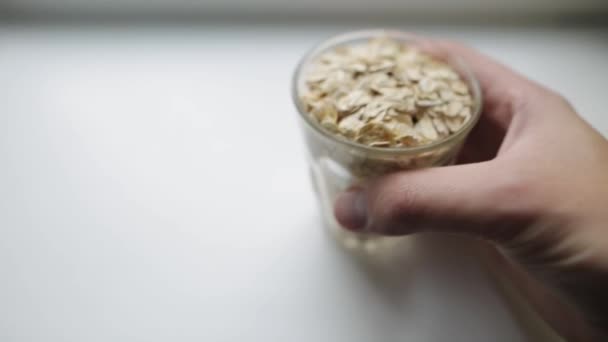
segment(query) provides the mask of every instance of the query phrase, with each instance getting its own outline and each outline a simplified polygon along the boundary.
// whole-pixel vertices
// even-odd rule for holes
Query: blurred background
[[[329,36],[346,30],[385,27],[397,28],[418,33],[461,40],[480,49],[531,77],[565,93],[604,134],[608,121],[596,112],[595,101],[603,95],[597,82],[607,73],[604,63],[608,17],[608,2],[603,0],[377,0],[308,0],[304,1],[272,0],[0,0],[0,24],[4,50],[12,50],[13,58],[6,54],[1,57],[6,70],[27,72],[27,67],[9,67],[9,63],[17,63],[26,55],[45,56],[55,62],[78,53],[86,53],[89,47],[100,48],[104,54],[112,55],[129,46],[128,51],[136,54],[135,47],[154,49],[154,53],[140,51],[144,59],[193,57],[197,53],[204,53],[195,68],[200,71],[222,62],[237,68],[226,59],[246,59],[250,68],[276,78],[264,85],[280,93],[286,91],[286,83],[297,60],[311,45]],[[43,43],[18,50],[10,47],[20,41]],[[47,45],[57,47],[64,46],[66,50],[46,50]],[[122,55],[119,59],[138,58],[134,55]],[[69,41],[83,45],[63,46]],[[582,87],[583,81],[596,86]],[[279,98],[284,101],[288,98],[283,93]],[[285,102],[282,111],[290,110]],[[168,60],[164,66],[175,64]],[[111,57],[104,65],[113,62]]]
[[[314,0],[303,1],[271,0],[111,0],[100,1],[84,0],[5,0],[3,6],[9,16],[34,16],[39,18],[58,17],[75,19],[87,17],[154,17],[161,19],[173,16],[203,19],[219,19],[223,17],[255,17],[275,20],[282,16],[286,16],[306,18],[333,17],[351,18],[355,16],[362,18],[371,16],[416,19],[423,21],[431,19],[463,19],[490,23],[508,19],[516,22],[529,21],[544,21],[548,18],[570,18],[585,22],[592,18],[605,19],[607,6],[604,0],[582,0],[578,1],[562,0],[513,0],[508,2],[497,0],[457,0],[453,1],[437,0],[380,0],[376,1],[358,0],[334,0],[330,1]]]
[[[290,79],[298,59],[316,42],[342,31],[375,27],[389,27],[463,41],[531,78],[564,94],[591,124],[608,137],[608,115],[605,104],[608,75],[608,0],[33,0],[0,0],[0,340],[8,342],[35,341],[356,341],[541,341],[526,334],[532,324],[500,296],[464,248],[437,246],[419,249],[387,274],[371,273],[334,250],[321,231],[294,107],[291,102]]]

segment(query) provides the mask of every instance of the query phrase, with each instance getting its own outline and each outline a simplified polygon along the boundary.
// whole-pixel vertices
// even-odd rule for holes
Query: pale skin
[[[606,341],[608,337],[608,141],[581,118],[562,96],[516,73],[481,53],[457,43],[442,41],[432,43],[439,53],[454,54],[466,61],[481,84],[484,100],[482,116],[463,149],[458,165],[397,173],[375,179],[341,194],[335,204],[335,216],[346,229],[390,235],[404,235],[427,231],[435,231],[466,234],[487,240],[493,245],[485,254],[508,276],[541,317],[568,341]]]

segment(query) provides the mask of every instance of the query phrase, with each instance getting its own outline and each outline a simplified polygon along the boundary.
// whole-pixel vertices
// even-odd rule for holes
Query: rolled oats
[[[464,106],[462,102],[456,101],[451,101],[447,106],[447,107],[444,112],[445,115],[450,117],[454,117],[458,115],[464,108]]]
[[[370,146],[375,146],[379,147],[384,146],[392,146],[394,139],[394,135],[387,125],[377,122],[369,122],[362,127],[357,134],[356,141],[362,143],[366,144]]]
[[[428,115],[424,115],[415,125],[415,129],[426,139],[429,141],[433,141],[437,140],[439,136],[433,125],[432,118]]]
[[[358,115],[349,115],[340,121],[338,125],[339,130],[342,135],[350,139],[355,139],[360,130],[365,126],[365,121],[360,119]]]
[[[459,131],[472,117],[472,97],[468,86],[449,65],[404,43],[388,38],[377,38],[358,45],[343,45],[320,54],[305,77],[307,89],[300,98],[316,122],[326,130],[350,140],[373,147],[421,146],[444,138]]]
[[[454,133],[460,130],[460,129],[464,124],[464,118],[460,117],[446,117],[445,119],[445,123],[446,125],[449,129],[451,133]]]

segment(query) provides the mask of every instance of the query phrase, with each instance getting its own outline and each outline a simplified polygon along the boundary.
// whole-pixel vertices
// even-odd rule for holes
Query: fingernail
[[[337,220],[344,228],[352,230],[361,230],[365,228],[367,223],[367,206],[365,196],[361,190],[356,189],[352,190],[349,190],[339,195],[335,203],[334,212]]]

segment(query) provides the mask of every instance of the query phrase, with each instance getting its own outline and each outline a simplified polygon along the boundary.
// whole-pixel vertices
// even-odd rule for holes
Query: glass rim
[[[355,40],[372,38],[382,36],[387,36],[403,42],[428,41],[432,42],[432,40],[399,30],[383,29],[374,29],[351,31],[331,36],[313,45],[299,61],[291,78],[291,97],[300,117],[306,122],[308,126],[323,137],[340,144],[353,148],[373,153],[390,153],[417,154],[437,149],[456,141],[467,136],[481,116],[482,104],[482,94],[479,82],[468,65],[459,56],[450,54],[448,64],[457,64],[459,75],[464,76],[471,89],[473,100],[473,110],[470,120],[458,131],[444,138],[425,145],[410,147],[375,147],[362,144],[331,133],[324,129],[313,120],[309,112],[304,109],[300,100],[298,86],[305,66],[321,52],[333,47],[348,43]]]

